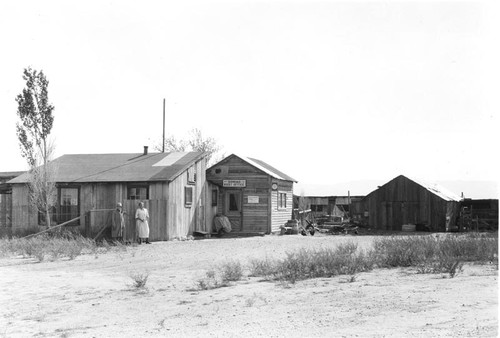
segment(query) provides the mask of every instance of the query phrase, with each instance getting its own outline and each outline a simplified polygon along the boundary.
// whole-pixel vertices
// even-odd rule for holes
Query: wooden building
[[[266,163],[256,159],[239,156],[232,154],[208,169],[206,175],[211,193],[210,202],[212,207],[207,214],[207,222],[211,220],[218,214],[227,216],[231,224],[232,232],[239,233],[262,233],[266,234],[280,232],[280,227],[292,218],[293,200],[293,183],[297,181]],[[209,223],[213,226],[213,222]]]
[[[351,212],[355,219],[363,220],[365,224],[373,228],[385,230],[402,230],[402,225],[407,224],[422,225],[433,231],[449,231],[455,224],[459,211],[459,206],[460,197],[435,184],[429,184],[411,179],[400,175],[367,195],[361,201],[355,202],[351,205]]]
[[[465,199],[461,201],[460,208],[463,218],[469,218],[471,225],[471,229],[476,230],[498,230],[498,219],[499,215],[498,210],[498,199]],[[459,223],[459,230],[464,230],[460,228],[464,225]],[[464,223],[465,219],[461,221]]]
[[[135,212],[139,201],[143,201],[150,214],[150,239],[154,241],[185,237],[195,231],[205,231],[205,187],[206,153],[200,152],[148,153],[146,146],[143,153],[127,154],[105,154],[65,155],[49,163],[56,171],[57,203],[53,211],[52,219],[58,224],[80,217],[77,221],[70,223],[68,227],[92,237],[110,222],[110,214],[118,202],[122,203],[126,222],[126,236],[132,239],[135,235]],[[27,173],[9,181],[12,186],[12,226],[14,232],[32,232],[44,223],[44,217],[36,212],[30,205],[28,198]]]
[[[7,182],[20,175],[25,172],[19,171],[14,172],[0,172],[0,236],[11,236],[12,218],[12,185]]]

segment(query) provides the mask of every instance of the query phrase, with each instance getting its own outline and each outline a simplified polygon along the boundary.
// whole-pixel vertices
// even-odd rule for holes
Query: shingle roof
[[[205,156],[205,152],[187,152],[183,153],[175,152],[169,153],[150,153],[146,155],[141,153],[129,154],[76,154],[64,155],[51,162],[50,165],[55,167],[56,172],[57,182],[130,182],[155,181],[170,181],[174,179],[185,170],[194,163]],[[28,174],[24,174],[8,182],[11,183],[26,183],[28,179]]]

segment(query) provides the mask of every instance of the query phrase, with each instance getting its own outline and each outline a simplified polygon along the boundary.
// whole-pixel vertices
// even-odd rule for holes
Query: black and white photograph
[[[493,0],[190,0],[105,1],[21,0],[0,3],[0,337],[498,337],[498,225],[500,117],[500,3]]]

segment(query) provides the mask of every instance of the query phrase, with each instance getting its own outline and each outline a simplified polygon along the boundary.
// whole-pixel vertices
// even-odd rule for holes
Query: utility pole
[[[163,100],[163,131],[162,148],[162,153],[166,152],[165,151],[165,97]]]

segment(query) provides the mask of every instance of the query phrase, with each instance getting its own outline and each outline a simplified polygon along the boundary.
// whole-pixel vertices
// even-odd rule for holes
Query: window
[[[79,188],[63,187],[65,188],[59,188],[59,209],[58,222],[63,223],[72,219],[76,218],[80,216],[80,207],[79,192]],[[67,225],[78,225],[80,224],[79,220]]]
[[[287,206],[286,203],[287,194],[285,193],[279,192],[278,195],[278,209],[286,209]]]
[[[241,210],[241,192],[239,191],[228,191],[226,197],[226,211],[229,213],[234,213],[238,212],[238,214]]]
[[[196,180],[196,173],[195,168],[196,167],[192,166],[187,170],[187,180],[188,184],[195,184]]]
[[[217,189],[213,189],[212,192],[212,206],[217,206],[218,204],[218,191]]]
[[[145,200],[149,199],[149,187],[146,185],[129,185],[128,187],[128,191],[127,195],[129,200]]]
[[[185,193],[185,206],[191,206],[193,202],[193,187],[189,186],[186,186],[184,191]]]

